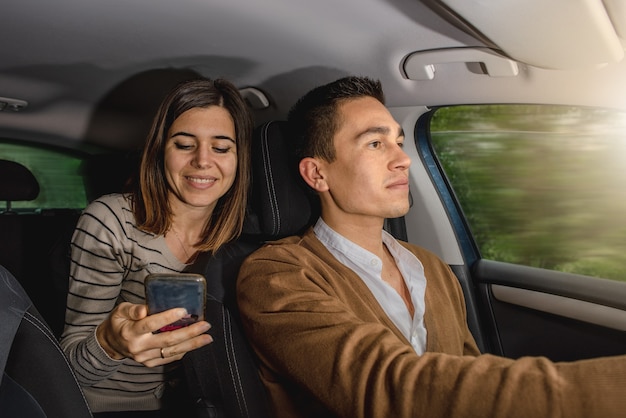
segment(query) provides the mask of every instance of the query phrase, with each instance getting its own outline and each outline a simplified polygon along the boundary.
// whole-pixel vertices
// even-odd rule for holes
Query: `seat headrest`
[[[0,159],[0,201],[30,201],[36,199],[40,190],[39,184],[35,177],[28,168],[19,163],[12,161]]]
[[[276,239],[299,233],[309,226],[314,216],[315,211],[307,191],[297,176],[296,171],[289,168],[287,121],[270,121],[256,128],[253,135],[252,148],[252,190],[248,223],[243,232],[262,236],[266,239]]]

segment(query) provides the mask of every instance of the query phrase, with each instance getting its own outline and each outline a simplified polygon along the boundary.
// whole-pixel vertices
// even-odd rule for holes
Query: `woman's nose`
[[[192,162],[193,165],[198,168],[204,168],[209,167],[212,163],[212,155],[210,146],[200,145],[196,150]]]

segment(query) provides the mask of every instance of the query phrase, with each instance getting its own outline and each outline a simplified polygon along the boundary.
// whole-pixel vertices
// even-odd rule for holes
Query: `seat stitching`
[[[268,135],[267,133],[271,122],[264,126],[262,138],[262,145],[263,167],[268,186],[269,186],[270,202],[273,225],[272,233],[277,234],[280,229],[280,214],[278,207],[274,181],[273,180],[273,172],[271,169],[271,159],[269,154]]]
[[[229,370],[231,374],[231,379],[233,383],[240,411],[246,416],[249,416],[249,413],[242,384],[233,343],[231,322],[229,318],[227,310],[222,306],[224,335],[226,343],[226,351],[228,359]],[[235,369],[233,372],[233,365]]]
[[[89,410],[88,403],[84,395],[77,382],[78,382],[75,374],[71,365],[67,359],[64,353],[58,344],[58,341],[52,336],[50,331],[44,323],[38,318],[30,313],[27,310],[24,314],[23,318],[30,323],[40,331],[47,339],[53,343],[52,345],[55,350],[61,354],[61,356],[74,380],[76,382],[76,386],[79,388],[79,392],[84,401],[84,403]]]

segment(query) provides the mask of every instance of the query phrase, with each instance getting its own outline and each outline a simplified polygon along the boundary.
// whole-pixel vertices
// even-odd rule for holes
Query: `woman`
[[[179,272],[192,262],[200,251],[215,251],[241,233],[245,211],[249,181],[250,142],[252,123],[246,104],[235,87],[226,80],[199,79],[182,83],[169,94],[159,108],[142,155],[138,178],[129,193],[105,195],[92,202],[80,217],[72,239],[71,268],[65,327],[60,343],[71,362],[95,416],[104,411],[116,411],[105,416],[137,416],[128,411],[155,411],[138,416],[170,416],[166,412],[174,402],[175,387],[182,383],[172,371],[185,353],[210,343],[209,325],[205,320],[177,330],[155,334],[154,331],[183,317],[185,309],[174,309],[148,316],[144,293],[143,281],[149,273]]]

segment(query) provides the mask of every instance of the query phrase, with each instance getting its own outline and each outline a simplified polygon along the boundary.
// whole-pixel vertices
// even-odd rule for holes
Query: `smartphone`
[[[144,283],[146,299],[149,314],[155,314],[173,308],[178,308],[182,307],[187,310],[188,315],[181,319],[154,332],[156,333],[175,330],[189,325],[198,321],[204,320],[205,316],[206,292],[206,281],[203,275],[192,273],[155,273],[147,276]]]

